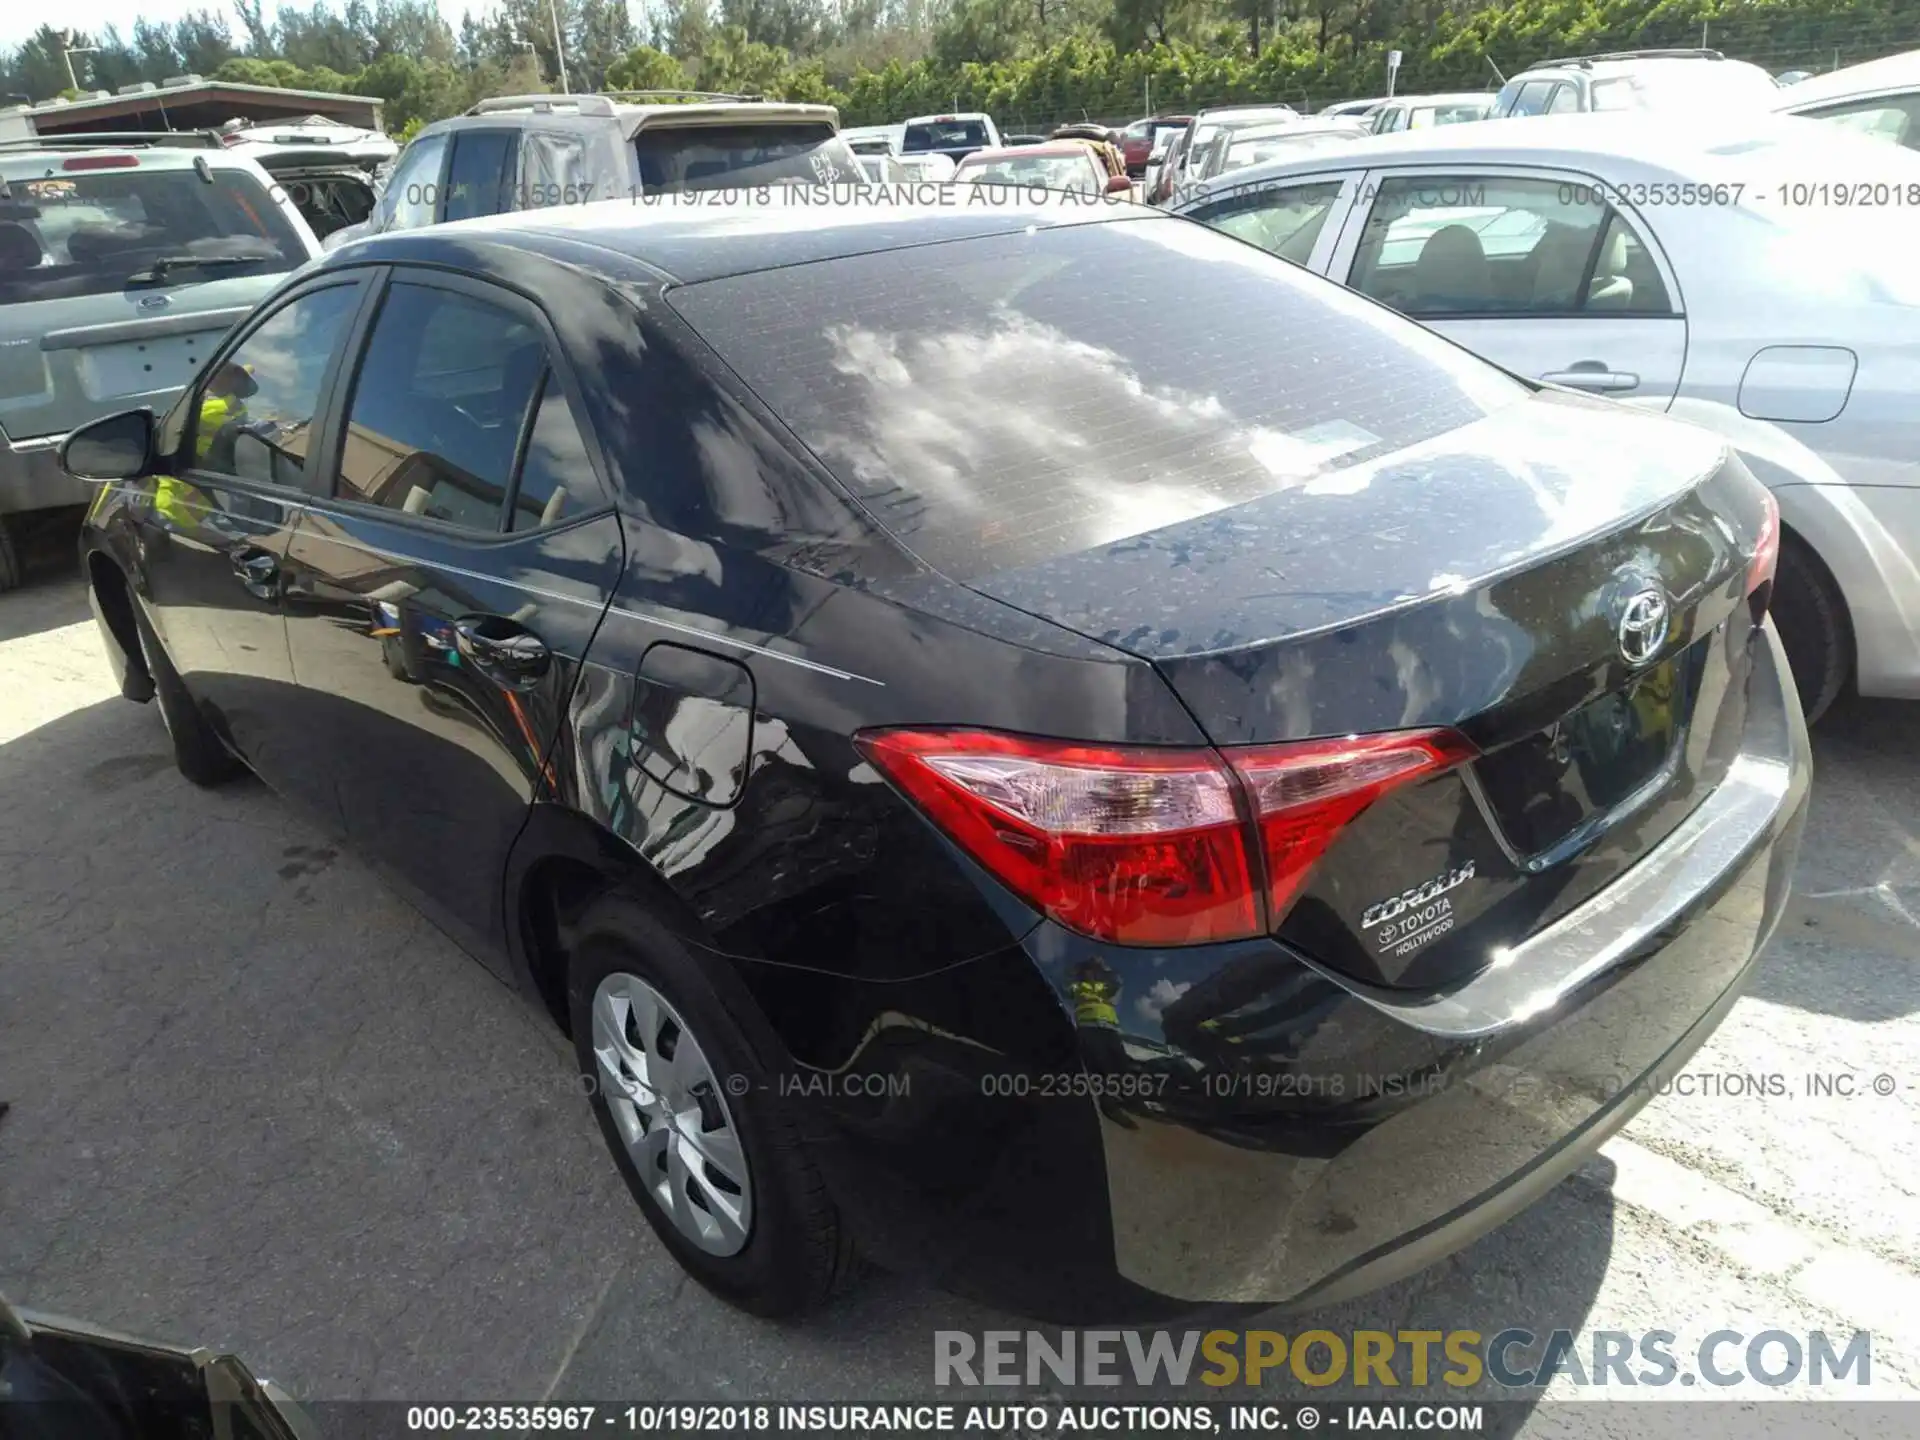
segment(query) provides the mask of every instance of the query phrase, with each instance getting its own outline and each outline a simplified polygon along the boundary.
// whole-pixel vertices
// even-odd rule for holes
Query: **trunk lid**
[[[991,597],[1153,662],[1214,742],[1224,747],[1431,727],[1457,728],[1480,752],[1471,763],[1386,794],[1340,833],[1276,932],[1319,961],[1376,984],[1429,988],[1456,980],[1603,887],[1672,830],[1725,773],[1742,728],[1745,643],[1753,625],[1742,585],[1761,514],[1758,487],[1711,435],[1660,418],[1548,394],[1422,444],[1214,514],[971,583]]]

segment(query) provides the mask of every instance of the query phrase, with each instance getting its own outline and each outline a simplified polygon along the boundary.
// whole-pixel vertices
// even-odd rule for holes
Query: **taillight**
[[[1770,491],[1762,491],[1764,507],[1761,528],[1748,569],[1745,586],[1756,625],[1764,617],[1770,604],[1771,586],[1777,569],[1781,540],[1781,524],[1778,504]]]
[[[69,158],[63,162],[62,169],[66,171],[88,171],[138,167],[139,158],[130,154],[110,154],[106,155],[88,155]]]
[[[1176,946],[1257,936],[1277,925],[1338,833],[1383,793],[1471,757],[1471,746],[1451,731],[1425,731],[1228,750],[1095,746],[969,730],[891,730],[857,735],[855,743],[951,840],[1016,894],[1061,924],[1096,939],[1131,946]]]
[[[1455,731],[1437,729],[1234,749],[1226,752],[1246,791],[1259,828],[1267,879],[1267,908],[1276,921],[1287,912],[1304,887],[1312,869],[1338,834],[1378,798],[1390,790],[1471,759],[1475,748]]]

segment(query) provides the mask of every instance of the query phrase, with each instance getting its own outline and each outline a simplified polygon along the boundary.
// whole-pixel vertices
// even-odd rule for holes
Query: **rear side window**
[[[1269,188],[1228,197],[1189,213],[1194,218],[1301,266],[1308,262],[1331,209],[1341,195],[1342,183],[1335,181]]]
[[[888,528],[931,564],[959,579],[1048,560],[1309,483],[1339,484],[1330,473],[1462,426],[1530,393],[1494,368],[1334,285],[1201,226],[1171,218],[1139,218],[974,239],[941,246],[938,286],[928,286],[926,252],[904,249],[710,281],[670,291],[670,302]]]
[[[906,127],[903,145],[904,153],[914,153],[972,147],[983,148],[990,144],[984,122],[977,120],[957,120],[911,124]]]
[[[651,125],[639,131],[633,140],[644,194],[753,187],[781,183],[823,184],[860,183],[863,175],[852,152],[829,125],[822,123],[693,125]]]
[[[557,377],[548,372],[535,414],[510,515],[509,529],[521,531],[559,524],[603,502],[601,489],[588,457],[582,433]]]
[[[72,171],[42,162],[29,172],[8,165],[0,201],[0,305],[192,284],[231,276],[286,272],[305,262],[308,250],[283,212],[252,173],[215,167],[206,181],[193,169],[130,167]]]
[[[452,221],[500,213],[514,208],[513,196],[517,133],[505,130],[470,130],[456,134],[447,180],[445,220]]]
[[[1564,314],[1580,309],[1579,287],[1594,259],[1601,230],[1610,212],[1597,191],[1563,181],[1499,176],[1420,176],[1388,177],[1380,185],[1361,238],[1350,281],[1354,288],[1415,317],[1520,313]]]
[[[491,304],[465,293],[402,282],[390,286],[371,332],[354,387],[340,461],[341,497],[477,530],[498,531],[523,423],[547,365],[543,336],[516,310]]]

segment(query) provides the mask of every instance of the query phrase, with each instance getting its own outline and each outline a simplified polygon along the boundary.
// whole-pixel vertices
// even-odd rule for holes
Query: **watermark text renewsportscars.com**
[[[1068,1330],[1053,1336],[1033,1330],[935,1331],[933,1383],[938,1387],[1013,1386],[1252,1386],[1291,1383],[1312,1387],[1346,1384],[1358,1389],[1439,1386],[1468,1389],[1486,1382],[1509,1390],[1536,1389],[1560,1378],[1579,1387],[1869,1386],[1872,1334],[1721,1329],[1685,1345],[1673,1331],[1555,1330],[1542,1335],[1518,1326],[1487,1333],[1477,1330],[1324,1330]]]

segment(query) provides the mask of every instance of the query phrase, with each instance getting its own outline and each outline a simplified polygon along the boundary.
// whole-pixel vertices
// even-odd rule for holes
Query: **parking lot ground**
[[[899,1400],[929,1396],[936,1329],[1010,1328],[1016,1321],[882,1275],[807,1324],[775,1325],[739,1316],[687,1282],[654,1241],[606,1158],[564,1051],[531,1012],[326,836],[257,784],[201,792],[174,772],[157,715],[116,698],[77,582],[55,577],[0,600],[0,1101],[0,1289],[16,1302],[170,1340],[227,1346],[304,1398]],[[1681,1079],[1580,1173],[1507,1225],[1435,1268],[1386,1291],[1307,1317],[1226,1322],[1287,1328],[1576,1331],[1673,1331],[1681,1359],[1711,1331],[1873,1332],[1871,1384],[1667,1388],[1661,1398],[1920,1395],[1920,768],[1912,706],[1852,701],[1817,729],[1815,798],[1793,906],[1750,991]],[[1525,1415],[1524,1434],[1578,1432],[1572,1411],[1545,1405]],[[1621,1394],[1558,1377],[1546,1396]],[[1178,1399],[1246,1399],[1192,1385]],[[1637,1433],[1616,1410],[1606,1433]]]

